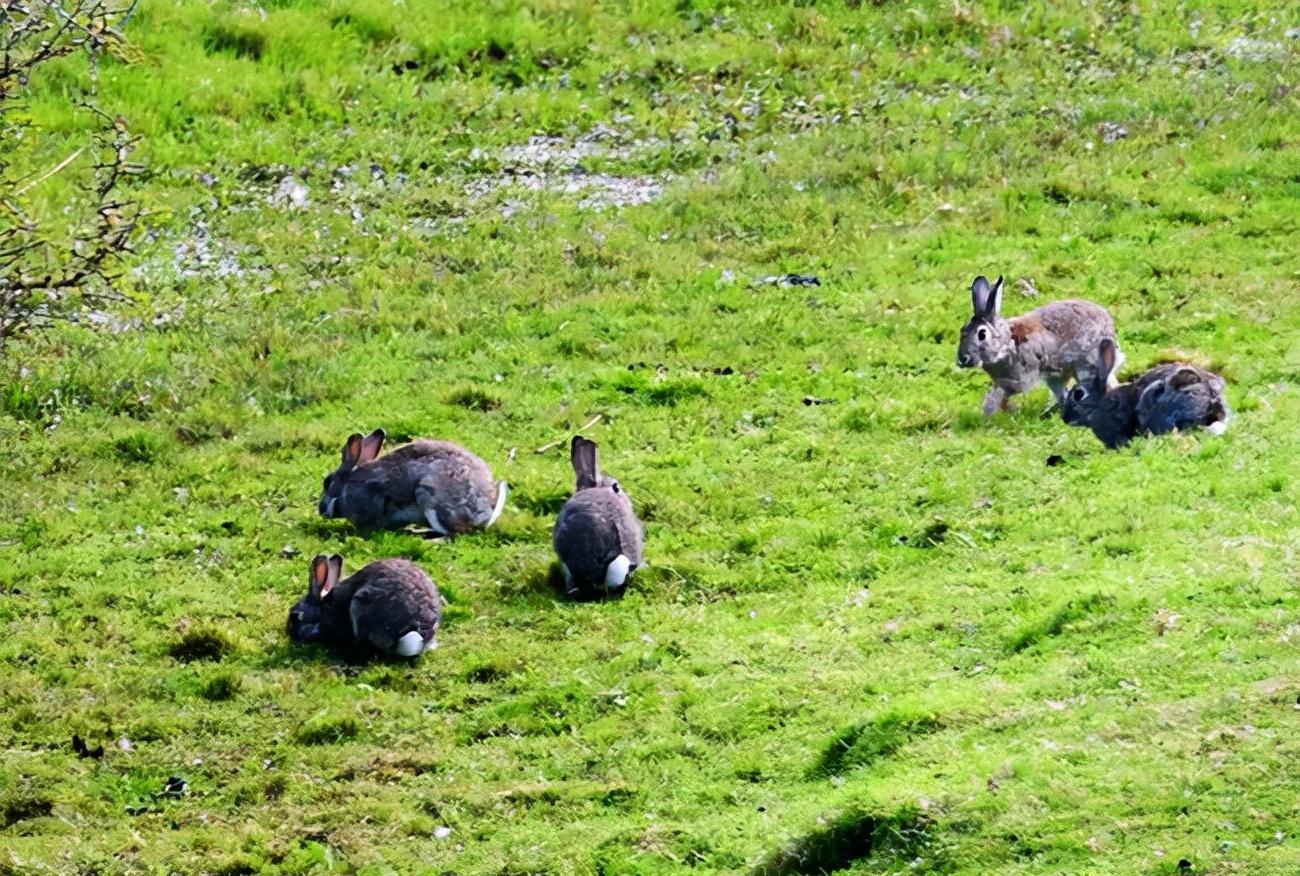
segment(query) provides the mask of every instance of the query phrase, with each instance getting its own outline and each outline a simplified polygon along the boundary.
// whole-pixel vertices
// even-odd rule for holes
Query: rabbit
[[[1171,366],[1160,366],[1161,379],[1150,381],[1139,397],[1137,406],[1139,426],[1142,432],[1157,435],[1173,431],[1202,427],[1211,434],[1217,436],[1226,432],[1231,414],[1226,402],[1224,381],[1219,375],[1187,363],[1177,363]]]
[[[643,562],[644,532],[628,496],[618,481],[600,473],[597,466],[597,444],[580,436],[574,436],[571,447],[571,461],[576,477],[576,490],[561,509],[553,532],[553,545],[561,564],[568,597],[618,593],[622,591],[631,575]]]
[[[1096,436],[1110,449],[1121,447],[1139,434],[1162,434],[1176,429],[1204,425],[1213,434],[1223,434],[1229,414],[1223,395],[1223,380],[1217,375],[1185,363],[1159,364],[1131,382],[1122,384],[1113,381],[1119,358],[1113,341],[1103,338],[1096,351],[1096,365],[1088,383],[1081,381],[1071,389],[1061,407],[1062,418],[1067,424],[1090,427]]]
[[[342,567],[342,557],[329,558],[321,555],[314,558],[309,575],[309,589],[307,594],[290,609],[287,626],[287,632],[291,640],[298,642],[320,642],[330,645],[342,645],[352,641],[352,633],[345,603],[332,599],[327,604],[324,599],[325,587],[331,576],[337,581]],[[330,568],[337,560],[337,569]]]
[[[436,636],[440,624],[442,600],[436,586],[424,571],[406,559],[390,559],[373,562],[347,578],[340,579],[344,559],[338,555],[327,557],[321,555],[313,558],[308,594],[290,610],[287,631],[291,639],[300,642],[320,641],[330,645],[365,644],[388,656],[413,657],[438,646]]]
[[[983,414],[988,415],[1007,409],[1010,396],[1027,392],[1043,380],[1048,386],[1058,407],[1063,401],[1069,378],[1073,377],[1080,383],[1086,383],[1093,367],[1093,354],[1100,340],[1106,338],[1114,344],[1121,364],[1124,358],[1119,350],[1113,320],[1106,309],[1092,302],[1077,299],[1053,302],[1017,317],[1005,320],[1000,313],[1003,290],[1002,276],[991,287],[985,276],[977,276],[972,285],[973,316],[961,331],[957,362],[961,368],[981,367],[990,375],[994,384],[983,400]]]
[[[506,482],[495,483],[487,463],[460,445],[445,441],[417,440],[377,459],[386,436],[381,428],[365,437],[353,433],[345,443],[340,467],[325,478],[318,512],[326,518],[345,518],[361,529],[395,529],[412,523],[426,522],[434,536],[450,536],[491,526],[502,513],[508,490]]]

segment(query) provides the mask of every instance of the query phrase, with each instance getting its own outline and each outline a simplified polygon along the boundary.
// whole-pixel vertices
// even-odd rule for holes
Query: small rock
[[[440,826],[435,829],[434,834],[435,838],[440,839],[444,839],[452,835],[453,829],[447,826]]]
[[[285,545],[280,552],[281,558],[291,559],[297,556],[301,553],[299,549],[291,545]]]
[[[1127,138],[1129,133],[1127,127],[1121,124],[1107,121],[1099,124],[1098,129],[1104,143],[1108,145]]]
[[[1152,619],[1152,624],[1158,636],[1163,636],[1168,632],[1175,628],[1180,617],[1179,615],[1167,609],[1162,608],[1156,611]]]

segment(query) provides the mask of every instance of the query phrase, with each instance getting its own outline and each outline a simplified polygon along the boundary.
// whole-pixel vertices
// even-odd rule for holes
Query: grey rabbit
[[[1011,319],[1002,318],[1003,279],[1000,275],[992,286],[984,276],[977,276],[972,285],[973,316],[961,331],[957,361],[961,368],[980,366],[989,374],[994,384],[984,398],[983,411],[986,416],[1007,408],[1010,396],[1031,391],[1040,381],[1048,384],[1057,405],[1062,404],[1070,377],[1082,382],[1088,379],[1093,368],[1093,354],[1102,338],[1108,339],[1118,347],[1113,320],[1106,309],[1095,303],[1079,299],[1057,301]]]
[[[308,594],[290,610],[287,633],[296,642],[320,642],[331,645],[365,644],[388,656],[413,657],[437,646],[436,635],[440,624],[442,603],[441,595],[428,575],[416,565],[404,559],[390,559],[373,562],[347,578],[341,578],[343,559],[338,554],[327,558],[321,554],[312,561]]]
[[[341,466],[325,478],[318,511],[326,518],[345,518],[362,529],[393,529],[416,523],[426,523],[435,535],[448,536],[486,528],[496,521],[504,506],[508,488],[505,482],[496,483],[486,462],[466,449],[448,441],[418,440],[378,457],[386,435],[381,428],[365,437],[353,433],[344,444]]]
[[[1160,366],[1163,373],[1161,379],[1150,382],[1138,398],[1138,418],[1141,431],[1155,435],[1201,427],[1214,436],[1221,435],[1226,431],[1231,414],[1226,402],[1224,381],[1219,375],[1188,363]]]
[[[643,562],[644,534],[630,499],[618,481],[600,473],[597,466],[597,444],[580,436],[574,436],[571,447],[571,463],[576,476],[575,492],[561,509],[553,534],[553,546],[560,560],[568,596],[573,597],[617,593],[625,587],[630,576]]]
[[[1204,426],[1213,434],[1223,434],[1230,414],[1224,396],[1224,383],[1218,375],[1186,363],[1159,364],[1131,382],[1121,384],[1115,383],[1115,371],[1119,364],[1116,348],[1108,338],[1098,344],[1095,370],[1088,382],[1079,382],[1067,395],[1060,411],[1066,424],[1089,427],[1109,449],[1121,447],[1138,435],[1161,434],[1175,430]]]

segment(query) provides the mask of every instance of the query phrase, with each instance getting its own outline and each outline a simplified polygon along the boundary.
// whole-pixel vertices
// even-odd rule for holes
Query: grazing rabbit
[[[1162,434],[1173,430],[1204,426],[1213,434],[1221,434],[1226,428],[1229,412],[1223,395],[1224,385],[1219,376],[1189,364],[1178,363],[1158,365],[1129,383],[1119,384],[1113,380],[1118,358],[1114,342],[1104,338],[1098,345],[1095,368],[1089,382],[1080,381],[1067,395],[1060,411],[1066,424],[1089,427],[1108,448],[1121,447],[1138,434]]]
[[[977,276],[972,285],[973,317],[962,329],[957,360],[961,368],[980,366],[990,375],[994,385],[986,395],[983,404],[984,415],[991,415],[1000,409],[1005,410],[1010,396],[1027,392],[1043,381],[1048,385],[1058,406],[1062,403],[1069,377],[1085,383],[1093,367],[1093,354],[1100,340],[1106,338],[1117,344],[1113,321],[1104,307],[1085,300],[1067,300],[1055,302],[1009,320],[1000,315],[1004,280],[1001,276],[992,287],[984,276]]]
[[[436,635],[441,617],[441,596],[429,576],[417,566],[403,558],[373,562],[348,578],[340,580],[343,563],[342,556],[321,556],[313,559],[308,594],[290,610],[287,634],[297,642],[319,641],[333,645],[361,642],[388,656],[413,657],[437,646]]]
[[[1140,429],[1144,432],[1155,435],[1201,427],[1214,436],[1221,435],[1226,431],[1231,412],[1226,403],[1224,381],[1219,375],[1190,364],[1178,363],[1171,366],[1161,366],[1162,378],[1149,383],[1138,398],[1138,417]]]
[[[351,434],[344,446],[341,466],[326,478],[318,509],[323,517],[347,519],[362,529],[392,529],[419,522],[427,523],[435,536],[447,536],[489,527],[503,510],[508,488],[505,482],[495,483],[486,462],[463,447],[447,441],[417,440],[377,459],[386,435],[380,428],[363,438],[360,434]]]
[[[352,632],[347,612],[347,606],[344,602],[333,600],[325,602],[325,587],[332,575],[336,583],[342,568],[342,558],[337,556],[330,558],[321,555],[314,558],[309,575],[309,589],[307,595],[292,607],[289,613],[287,631],[290,638],[297,642],[310,642],[317,641],[332,645],[344,644],[352,641]],[[331,569],[334,563],[338,563],[336,569]]]
[[[575,491],[560,511],[553,534],[553,546],[560,560],[566,584],[567,595],[574,597],[618,592],[625,586],[629,577],[642,563],[643,531],[629,498],[618,481],[599,473],[597,465],[597,444],[580,436],[574,436],[571,447],[571,461],[576,477]]]

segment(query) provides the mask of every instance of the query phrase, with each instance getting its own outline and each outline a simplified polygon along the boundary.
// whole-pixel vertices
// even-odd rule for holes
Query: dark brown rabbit
[[[1067,395],[1060,410],[1066,424],[1089,427],[1108,448],[1121,447],[1138,435],[1161,434],[1175,430],[1203,427],[1216,436],[1225,430],[1230,412],[1225,402],[1223,381],[1218,375],[1187,363],[1159,364],[1131,382],[1111,386],[1119,363],[1115,346],[1108,338],[1098,345],[1095,370],[1089,381],[1080,381]]]
[[[364,644],[388,656],[413,657],[437,646],[436,635],[441,620],[441,597],[434,583],[422,569],[405,559],[390,559],[373,562],[346,579],[341,578],[343,559],[338,554],[328,558],[322,555],[313,559],[308,595],[290,610],[288,629],[291,638],[300,642],[318,641],[331,645]]]
[[[499,517],[507,496],[507,484],[494,482],[488,464],[465,448],[447,441],[418,440],[379,457],[386,434],[379,428],[366,437],[354,433],[345,442],[341,466],[326,478],[318,509],[323,517],[345,518],[362,529],[393,529],[416,523],[426,523],[435,535],[446,536],[487,528]]]
[[[574,436],[571,447],[571,463],[576,476],[575,492],[562,508],[553,533],[553,546],[560,560],[568,596],[587,597],[621,592],[632,574],[643,562],[643,531],[629,498],[618,481],[601,474],[597,465],[597,444],[580,436]]]

